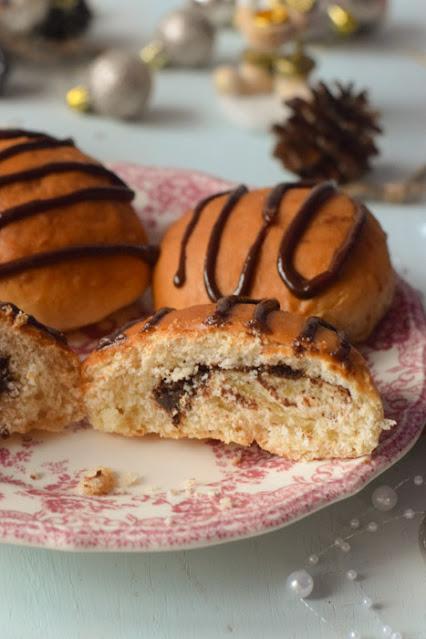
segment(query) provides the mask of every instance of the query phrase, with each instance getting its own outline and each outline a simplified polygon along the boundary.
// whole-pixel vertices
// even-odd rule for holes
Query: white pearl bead
[[[416,475],[413,480],[415,485],[418,486],[419,486],[423,485],[424,481],[424,479],[422,475]]]
[[[304,569],[295,571],[288,576],[287,581],[287,588],[294,594],[302,598],[306,598],[311,594],[314,586],[314,582],[312,576]]]
[[[350,527],[353,529],[358,529],[360,525],[360,523],[359,519],[355,518],[353,518],[350,522]]]
[[[408,519],[409,520],[413,519],[415,516],[415,511],[411,508],[407,508],[404,512],[403,514],[404,518]]]
[[[344,541],[340,547],[343,552],[348,553],[351,549],[351,547],[349,543]]]
[[[378,524],[375,522],[373,521],[368,523],[367,528],[368,531],[373,533],[377,531],[378,529]]]
[[[350,581],[354,581],[357,579],[358,573],[353,569],[351,569],[347,571],[346,576]]]
[[[348,635],[348,639],[361,639],[361,636],[359,632],[355,630],[351,630]]]
[[[314,554],[313,554],[309,556],[308,561],[311,565],[317,565],[319,561],[319,559],[318,555]]]
[[[344,543],[344,541],[341,537],[337,537],[334,542],[334,545],[339,548],[341,548],[342,544]]]
[[[375,489],[372,495],[372,503],[374,508],[380,511],[384,511],[384,512],[392,510],[396,505],[398,500],[398,496],[396,492],[392,487],[384,485],[379,487]]]
[[[366,596],[366,597],[363,598],[362,602],[363,606],[369,609],[372,608],[373,604],[373,602],[371,598]]]
[[[382,632],[385,637],[390,637],[392,633],[392,628],[388,625],[384,625],[382,628]]]
[[[393,632],[391,636],[391,639],[402,639],[402,634],[399,632]]]

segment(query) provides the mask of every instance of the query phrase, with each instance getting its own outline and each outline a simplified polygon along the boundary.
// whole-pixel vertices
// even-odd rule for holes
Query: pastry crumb
[[[240,453],[233,457],[231,462],[233,466],[240,466],[242,462],[242,453]]]
[[[112,493],[116,486],[116,474],[109,468],[100,466],[93,470],[87,472],[80,481],[78,486],[78,490],[80,494],[88,496],[95,496],[106,495]]]
[[[141,478],[137,473],[132,472],[128,472],[123,474],[121,478],[121,482],[125,487],[129,487],[139,483],[139,482]]]

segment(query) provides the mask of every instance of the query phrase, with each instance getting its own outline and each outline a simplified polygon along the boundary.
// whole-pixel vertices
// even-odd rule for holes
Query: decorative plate
[[[86,425],[75,426],[60,434],[35,433],[30,437],[14,437],[2,443],[0,449],[0,539],[6,542],[73,550],[89,549],[154,551],[202,546],[259,534],[286,525],[357,491],[403,456],[415,443],[426,419],[425,351],[426,339],[426,319],[418,294],[400,279],[394,305],[372,339],[363,349],[385,402],[387,417],[397,420],[397,427],[386,433],[373,456],[350,460],[295,463],[263,452],[256,446],[246,449],[210,441],[167,441],[149,437],[135,440],[94,432]],[[138,191],[136,205],[152,239],[157,239],[169,223],[200,198],[229,184],[203,174],[179,170],[117,165],[115,169]],[[103,497],[89,497],[78,494],[77,483],[85,470],[103,465],[113,469],[119,478],[118,488],[113,494]],[[136,317],[148,309],[149,300],[69,337],[81,355],[89,352],[97,338],[115,328],[131,316]]]

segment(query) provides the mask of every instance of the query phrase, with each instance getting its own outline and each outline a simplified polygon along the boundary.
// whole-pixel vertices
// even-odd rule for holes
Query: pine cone
[[[356,94],[351,83],[346,86],[336,82],[337,89],[333,92],[321,81],[312,91],[312,99],[306,100],[297,97],[286,102],[292,112],[284,124],[273,125],[273,132],[279,137],[273,153],[274,157],[278,158],[286,168],[304,178],[317,180],[330,179],[343,183],[357,179],[368,170],[370,157],[379,153],[374,143],[374,136],[382,131],[377,123],[378,113],[370,109],[366,90]]]

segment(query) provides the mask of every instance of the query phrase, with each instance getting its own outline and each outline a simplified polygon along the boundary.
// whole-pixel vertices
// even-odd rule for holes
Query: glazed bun
[[[155,258],[155,249],[146,246],[145,232],[131,204],[134,194],[116,175],[77,149],[71,139],[59,140],[41,133],[17,130],[0,130],[0,187],[1,205],[0,232],[0,299],[7,299],[38,318],[41,322],[62,330],[66,330],[98,321],[115,310],[130,303],[143,293],[149,282],[152,262]]]
[[[273,189],[247,191],[244,187],[208,198],[172,225],[163,239],[160,258],[155,269],[153,289],[156,309],[165,305],[179,308],[215,301],[223,295],[240,294],[260,299],[273,296],[279,300],[283,309],[306,316],[316,315],[325,319],[346,332],[350,340],[358,342],[366,339],[390,306],[394,291],[394,274],[390,260],[385,233],[376,219],[364,206],[336,189],[332,182],[313,186],[302,182],[291,185],[279,185]]]
[[[64,335],[55,330],[45,326],[12,304],[0,302],[0,438],[5,438],[14,433],[25,433],[34,429],[57,431],[74,422],[83,418],[80,384],[80,359],[67,345]]]
[[[381,401],[363,358],[342,335],[318,318],[307,319],[280,311],[277,300],[265,300],[258,304],[248,299],[231,296],[219,301],[217,305],[202,305],[181,310],[163,309],[148,320],[100,342],[98,351],[91,354],[83,364],[83,396],[91,423],[97,429],[129,436],[140,436],[150,433],[169,438],[215,438],[227,443],[249,445],[254,441],[267,451],[293,460],[354,457],[370,453],[377,445],[381,431],[391,428],[392,423],[385,419]]]

